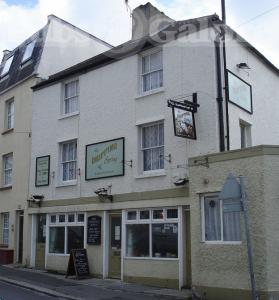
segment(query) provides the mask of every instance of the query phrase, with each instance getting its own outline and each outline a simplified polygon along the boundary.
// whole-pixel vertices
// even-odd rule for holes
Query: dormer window
[[[33,52],[36,42],[36,40],[34,40],[29,43],[27,45],[25,49],[24,55],[22,59],[22,63],[23,63],[29,60],[32,56]]]
[[[12,56],[6,60],[4,64],[4,66],[2,70],[1,75],[2,77],[7,74],[8,74],[13,60],[13,56]]]

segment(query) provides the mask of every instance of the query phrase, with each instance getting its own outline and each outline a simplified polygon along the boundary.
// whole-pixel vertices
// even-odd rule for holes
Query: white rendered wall
[[[49,16],[49,25],[44,47],[40,64],[38,68],[38,74],[43,78],[63,70],[103,52],[110,48],[107,44],[94,38],[88,34],[82,32],[73,26],[62,21],[53,16]]]
[[[217,112],[216,107],[215,60],[214,46],[204,43],[208,36],[208,31],[203,31],[198,36],[194,35],[185,40],[180,39],[163,46],[164,78],[164,88],[158,93],[143,97],[139,97],[139,56],[135,55],[93,71],[84,74],[79,77],[80,92],[80,115],[59,120],[62,82],[34,92],[33,115],[32,158],[30,188],[31,193],[45,194],[45,200],[54,199],[63,199],[93,196],[96,189],[112,183],[112,194],[174,188],[173,180],[184,176],[187,172],[186,164],[188,157],[196,155],[215,152],[219,149]],[[89,181],[85,181],[85,145],[120,137],[125,137],[125,160],[133,160],[133,168],[125,166],[125,176]],[[172,163],[165,162],[165,174],[160,176],[146,177],[142,176],[139,150],[138,125],[158,120],[164,120],[165,128],[165,155],[172,154]],[[188,140],[174,136],[171,109],[167,107],[167,99],[180,95],[191,94],[198,91],[198,100],[201,105],[196,115],[197,141]],[[78,167],[82,170],[77,185],[57,187],[58,153],[58,142],[78,138]],[[51,155],[51,173],[56,172],[49,187],[35,188],[35,158],[44,155]]]
[[[253,113],[252,115],[231,103],[229,103],[230,144],[232,149],[239,149],[241,144],[239,123],[240,119],[252,125],[251,130],[252,146],[263,144],[278,145],[279,143],[279,120],[278,116],[279,108],[279,74],[276,73],[245,47],[235,40],[231,40],[229,39],[227,43],[227,68],[245,81],[252,85],[253,109]],[[241,70],[236,65],[242,62],[245,62],[250,66],[251,70]]]

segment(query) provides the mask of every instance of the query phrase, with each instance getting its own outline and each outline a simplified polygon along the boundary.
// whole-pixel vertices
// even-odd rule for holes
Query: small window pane
[[[84,226],[68,226],[67,229],[67,238],[68,242],[67,253],[71,253],[69,252],[73,249],[83,249],[84,247]]]
[[[13,59],[13,55],[12,57],[8,58],[5,63],[1,73],[1,77],[2,76],[8,73],[10,69]]]
[[[140,219],[143,220],[148,220],[150,218],[150,214],[149,210],[142,210],[144,211],[140,211]]]
[[[136,220],[137,218],[137,212],[135,211],[129,211],[127,214],[127,219],[130,220]]]
[[[240,212],[227,212],[223,211],[223,229],[224,241],[239,241],[241,240],[240,229]],[[223,200],[223,208],[226,204],[230,205],[233,202],[235,202],[235,200]]]
[[[64,223],[65,221],[65,215],[59,215],[59,223]]]
[[[74,222],[75,222],[75,214],[69,214],[68,217],[68,222],[71,222],[69,223]]]
[[[56,215],[51,215],[50,218],[50,223],[56,223]]]
[[[84,214],[78,214],[78,222],[84,222]]]
[[[167,218],[170,219],[174,219],[178,218],[178,210],[176,209],[167,209]]]
[[[22,61],[23,62],[27,61],[28,59],[32,57],[32,55],[36,41],[37,40],[33,40],[33,41],[29,43],[26,47],[24,55]]]
[[[163,219],[164,217],[163,209],[159,209],[161,210],[153,210],[153,219]]]
[[[205,229],[205,240],[208,241],[217,241],[221,240],[221,228],[220,207],[220,202],[218,199],[209,197],[204,199]]]
[[[148,257],[149,255],[149,225],[147,224],[138,224],[136,225],[127,225],[127,232],[126,245],[127,253],[126,253],[128,257]]]
[[[65,227],[50,227],[49,230],[49,253],[52,253],[63,254],[65,250]]]
[[[156,257],[161,258],[159,257],[168,258],[177,258],[178,256],[178,224],[174,223],[169,223],[167,224],[153,224],[152,227],[152,253],[153,257]]]

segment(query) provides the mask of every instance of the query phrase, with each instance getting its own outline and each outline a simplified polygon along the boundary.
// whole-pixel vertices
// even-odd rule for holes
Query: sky
[[[0,0],[0,59],[2,56],[1,50],[14,48],[42,27],[47,23],[47,15],[54,14],[112,44],[117,45],[130,39],[131,35],[131,25],[130,14],[125,5],[125,0],[6,0]],[[227,12],[227,23],[267,57],[273,63],[279,68],[279,35],[277,29],[279,26],[279,0],[226,0]],[[221,0],[149,0],[155,6],[172,18],[178,20],[183,20],[216,13],[221,17]],[[131,0],[129,2],[132,9],[141,4],[145,4],[148,0]]]

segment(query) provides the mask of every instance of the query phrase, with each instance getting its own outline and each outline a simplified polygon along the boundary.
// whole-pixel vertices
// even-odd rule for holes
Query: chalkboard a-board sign
[[[99,216],[90,216],[89,218],[88,216],[87,229],[87,244],[90,245],[100,245],[101,243],[101,217]]]
[[[66,276],[66,278],[69,276],[76,275],[77,279],[81,279],[82,278],[87,277],[90,275],[89,271],[89,267],[87,253],[86,249],[73,249],[72,251],[71,249],[68,265]]]

